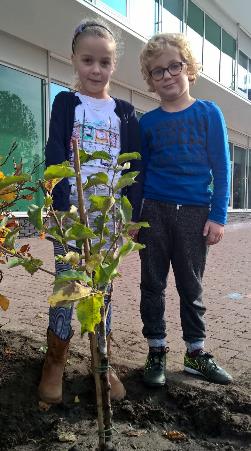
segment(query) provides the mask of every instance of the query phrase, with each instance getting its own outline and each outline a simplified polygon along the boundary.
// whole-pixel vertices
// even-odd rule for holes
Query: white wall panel
[[[127,88],[115,83],[116,82],[112,82],[110,85],[110,95],[114,97],[120,98],[129,102],[131,102],[131,93],[130,89]]]
[[[13,36],[0,31],[0,62],[8,64],[16,67],[39,75],[44,77],[47,73],[47,53],[46,51],[27,42],[19,39]]]
[[[146,112],[156,108],[159,106],[159,102],[156,100],[149,97],[149,98],[146,97],[136,92],[133,92],[132,97],[132,102],[135,108],[136,109],[143,112]]]
[[[50,76],[51,80],[56,80],[54,81],[59,82],[66,86],[71,87],[72,87],[74,80],[73,69],[71,64],[66,62],[65,63],[56,59],[52,57],[50,59]]]
[[[228,133],[229,141],[238,146],[246,148],[248,147],[248,136],[239,133],[231,129],[228,129]]]

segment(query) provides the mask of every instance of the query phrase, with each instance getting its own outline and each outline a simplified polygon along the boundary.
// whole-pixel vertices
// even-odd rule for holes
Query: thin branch
[[[16,257],[20,258],[25,261],[25,257],[24,257],[18,252],[17,252],[13,255],[9,250],[4,247],[5,246],[0,245],[0,251],[1,251],[6,255],[8,255],[12,257],[18,256]],[[50,271],[42,267],[38,267],[37,269],[48,274],[52,275],[54,278],[56,275],[56,273]]]

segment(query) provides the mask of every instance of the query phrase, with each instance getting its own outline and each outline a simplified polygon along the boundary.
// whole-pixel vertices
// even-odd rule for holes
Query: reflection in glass
[[[248,178],[248,209],[251,209],[251,150],[247,151],[249,152],[249,156],[248,171],[247,170]]]
[[[233,182],[233,209],[241,209],[245,208],[245,203],[244,205],[245,197],[245,167],[246,157],[247,151],[239,147],[235,146],[234,149],[234,159]]]
[[[219,81],[219,76],[220,54],[220,50],[210,42],[205,40],[204,44],[203,63],[203,72],[215,80]]]
[[[123,15],[126,16],[127,14],[127,4],[126,0],[119,0],[121,1],[113,0],[102,0],[102,2],[106,4],[111,8]]]
[[[64,91],[70,91],[70,89],[61,85],[54,83],[50,83],[50,110],[52,107],[52,105],[54,101],[55,97],[59,92]]]
[[[223,53],[222,52],[221,59],[221,63],[220,80],[223,85],[230,89],[234,89],[234,65],[235,61],[229,56]]]
[[[231,179],[230,186],[230,195],[229,206],[232,207],[233,207],[233,157],[234,159],[233,150],[233,144],[229,142],[229,146],[230,160],[230,175]]]
[[[203,43],[203,39],[201,35],[188,26],[187,29],[187,36],[190,42],[191,46],[191,47],[196,58],[198,63],[202,64],[202,57]]]
[[[248,58],[243,52],[239,51],[238,71],[238,87],[239,93],[246,97],[247,95],[247,87],[248,73],[247,68],[248,70]]]
[[[248,99],[251,100],[251,59],[249,59],[249,65],[248,80]]]
[[[44,122],[43,99],[43,84],[42,80],[36,77],[28,75],[22,72],[12,69],[0,65],[0,144],[1,154],[5,155],[11,144],[16,141],[18,145],[14,155],[15,161],[19,162],[22,157],[24,172],[31,173],[34,167],[40,162],[44,160]],[[27,211],[27,201],[21,200],[15,207],[15,211]],[[3,171],[7,174],[13,174],[13,160],[9,159]],[[34,193],[34,203],[40,203],[42,195],[42,193]],[[42,164],[36,172],[37,179],[42,177],[43,169]]]
[[[190,0],[189,0],[188,5],[187,28],[187,35],[192,47],[194,53],[199,63],[202,63],[203,40],[204,30],[204,12]]]
[[[213,21],[210,17],[206,15],[205,18],[205,37],[203,59],[203,70],[207,75],[216,80],[219,81],[220,56],[221,42],[221,30],[220,26]]]
[[[130,10],[130,16],[129,20],[132,27],[135,31],[145,37],[150,38],[155,32],[155,24],[157,20],[155,8],[156,8],[156,0],[133,0],[133,6]]]
[[[220,79],[221,83],[227,87],[234,90],[235,88],[235,83],[234,79],[235,73],[235,69],[236,47],[236,42],[234,38],[222,29],[222,49],[221,60]]]
[[[162,17],[162,30],[163,32],[172,33],[178,33],[182,31],[183,6],[183,0],[163,0]]]

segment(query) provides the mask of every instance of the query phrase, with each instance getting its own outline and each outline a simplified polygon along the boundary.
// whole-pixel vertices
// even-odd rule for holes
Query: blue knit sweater
[[[210,206],[209,219],[217,223],[225,224],[227,217],[227,209],[229,200],[230,184],[230,168],[229,149],[226,125],[221,111],[215,103],[197,99],[191,106],[182,111],[170,113],[158,108],[144,115],[140,121],[142,144],[142,156],[145,169],[144,192],[144,197],[181,205]]]

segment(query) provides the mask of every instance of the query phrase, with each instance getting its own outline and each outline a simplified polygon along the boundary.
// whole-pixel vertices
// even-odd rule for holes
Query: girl
[[[130,104],[122,100],[110,97],[108,90],[111,77],[115,68],[116,58],[116,41],[113,33],[105,23],[97,20],[83,22],[76,28],[72,43],[72,62],[77,78],[77,92],[62,92],[57,95],[53,104],[51,117],[49,137],[46,148],[46,166],[60,163],[66,160],[73,161],[72,153],[71,138],[77,139],[79,148],[89,151],[106,150],[116,159],[119,153],[130,152],[139,148],[139,131],[134,109]],[[48,348],[39,387],[40,398],[47,403],[58,403],[62,401],[62,379],[70,340],[73,334],[71,327],[72,309],[60,307],[50,308],[49,315],[49,326],[47,334]],[[68,211],[71,204],[77,204],[76,188],[73,181],[65,179],[55,186],[53,194],[54,208],[59,211]],[[133,220],[137,222],[139,215],[141,194],[140,189],[141,184],[134,184],[138,186],[128,187],[125,193],[134,206],[133,213]],[[111,398],[119,400],[125,396],[125,389],[112,369],[110,369],[109,376],[111,387]],[[89,174],[106,170],[105,162],[101,160],[96,160],[88,166],[84,165],[81,172],[83,183]],[[108,353],[110,353],[111,311],[107,315],[107,322],[106,327],[107,333]],[[54,243],[54,255],[63,254],[62,246],[58,243]],[[56,263],[56,272],[70,269],[66,264]],[[138,162],[134,161],[132,170],[137,170]],[[106,301],[109,309],[111,304],[108,294]]]

